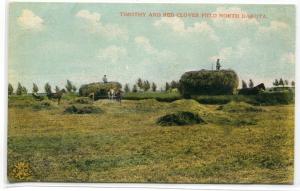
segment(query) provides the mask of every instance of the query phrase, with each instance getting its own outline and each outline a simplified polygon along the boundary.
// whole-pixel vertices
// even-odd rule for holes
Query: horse
[[[51,99],[49,100],[53,99],[57,99],[58,100],[58,104],[60,104],[60,100],[61,100],[63,94],[67,92],[65,91],[67,90],[63,89],[55,93],[48,93],[47,95],[48,99]]]
[[[240,89],[238,94],[247,95],[255,95],[261,92],[266,90],[265,85],[262,83],[252,88],[248,88]]]
[[[88,97],[92,99],[94,102],[95,100],[95,93],[93,92],[89,94]]]
[[[115,97],[115,90],[114,89],[110,89],[108,92],[108,98],[109,100],[113,100]]]
[[[264,83],[262,83],[254,87],[255,88],[259,90],[260,91],[265,91],[266,89]]]
[[[44,100],[44,97],[39,95],[35,92],[33,93],[32,94],[33,98],[36,100],[40,101]]]
[[[116,94],[115,95],[116,101],[120,103],[121,104],[123,93],[123,91],[121,90],[117,90]]]

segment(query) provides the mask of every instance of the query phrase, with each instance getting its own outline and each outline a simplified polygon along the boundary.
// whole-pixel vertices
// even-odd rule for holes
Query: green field
[[[154,99],[136,100],[124,100],[122,104],[105,100],[101,100],[81,105],[92,106],[101,110],[97,113],[87,114],[69,114],[64,112],[66,108],[74,103],[75,96],[70,96],[63,100],[61,105],[47,100],[40,102],[34,100],[29,96],[10,96],[8,114],[8,175],[10,182],[30,181],[53,182],[122,182],[155,183],[260,183],[291,184],[293,180],[294,138],[294,104],[266,106],[250,105],[243,102],[230,102],[221,106],[217,104],[201,104],[194,100],[181,99],[173,102],[160,102]],[[206,124],[164,127],[156,124],[156,120],[161,116],[178,111],[191,111],[199,114]]]

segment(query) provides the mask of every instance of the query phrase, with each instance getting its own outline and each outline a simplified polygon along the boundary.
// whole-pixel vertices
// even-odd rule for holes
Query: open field
[[[196,101],[183,99],[171,102],[159,102],[155,99],[139,100],[125,100],[120,104],[106,100],[100,100],[82,105],[91,105],[102,110],[98,113],[86,114],[69,114],[64,112],[65,108],[73,104],[73,98],[63,99],[61,105],[48,100],[41,102],[50,104],[42,104],[28,96],[9,97],[8,157],[8,174],[10,182],[29,181],[56,182],[130,182],[175,183],[265,183],[288,184],[293,183],[294,133],[294,105],[254,106],[244,103],[231,102],[222,106],[218,105],[201,104]],[[191,111],[197,113],[207,123],[196,125],[162,127],[155,123],[159,117],[176,111]]]

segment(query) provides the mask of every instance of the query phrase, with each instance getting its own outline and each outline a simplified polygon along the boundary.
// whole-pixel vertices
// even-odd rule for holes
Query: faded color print
[[[169,183],[237,183],[292,184],[294,164],[294,98],[295,76],[295,7],[291,5],[179,4],[116,4],[94,3],[9,3],[8,55],[8,178],[10,182],[88,182]]]

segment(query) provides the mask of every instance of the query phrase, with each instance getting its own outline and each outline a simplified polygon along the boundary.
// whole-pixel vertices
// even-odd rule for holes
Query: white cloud
[[[177,34],[183,35],[193,33],[197,33],[202,34],[206,36],[212,40],[218,40],[218,38],[215,33],[214,29],[206,22],[197,23],[199,22],[197,22],[192,25],[194,26],[186,27],[184,22],[181,18],[175,17],[162,17],[161,19],[154,22],[154,26],[159,27],[165,25],[169,26],[173,31],[179,33]]]
[[[284,54],[281,56],[281,60],[280,58],[281,63],[286,64],[295,64],[295,54],[291,52],[289,52]]]
[[[227,8],[223,7],[218,7],[215,12],[211,13],[213,14],[217,14],[218,15],[217,18],[214,18],[213,21],[215,25],[219,27],[224,27],[222,26],[226,25],[234,27],[240,27],[239,23],[240,24],[253,25],[258,25],[259,23],[257,19],[253,17],[254,18],[242,18],[243,14],[245,16],[249,14],[245,11],[242,11],[241,8],[237,7],[231,7]],[[227,17],[224,15],[239,15],[239,18],[233,18]]]
[[[145,50],[146,52],[150,53],[154,53],[156,51],[150,43],[149,39],[143,36],[139,36],[134,39],[134,40],[137,45],[142,46]]]
[[[113,63],[117,62],[118,61],[122,58],[126,56],[127,55],[127,51],[124,47],[120,47],[113,45],[112,45],[108,47],[103,49],[99,49],[98,58],[103,61],[109,61]]]
[[[88,21],[93,22],[91,23],[98,24],[96,23],[100,22],[101,15],[100,14],[95,12],[93,13],[92,13],[87,10],[80,10],[76,15],[76,17],[82,18],[87,20]]]
[[[226,60],[230,58],[231,57],[233,52],[233,48],[231,47],[224,47],[226,48],[222,48],[217,55],[210,57],[210,61],[213,62],[214,62],[218,59],[222,60]]]
[[[286,31],[290,29],[289,25],[283,22],[277,21],[271,21],[269,26],[260,26],[258,30],[259,33],[264,34],[275,32],[279,32],[281,33]]]
[[[147,53],[152,55],[157,61],[168,60],[173,59],[175,57],[174,53],[168,50],[159,50],[153,47],[149,39],[143,36],[136,36],[134,40],[137,46],[142,47],[146,52]]]
[[[87,10],[80,10],[75,16],[85,22],[87,27],[87,31],[91,33],[95,33],[103,36],[109,38],[115,38],[128,40],[128,34],[127,30],[121,28],[119,25],[115,24],[103,24],[101,21],[101,13],[91,12]]]
[[[246,55],[251,51],[251,44],[250,39],[246,38],[244,38],[239,41],[235,47],[225,47],[221,49],[220,50],[218,54],[211,57],[208,59],[212,62],[215,62],[218,58],[222,60],[240,59]]]
[[[43,19],[36,15],[30,10],[26,9],[23,9],[21,14],[18,18],[17,20],[19,25],[24,29],[29,30],[41,31],[43,28]]]

